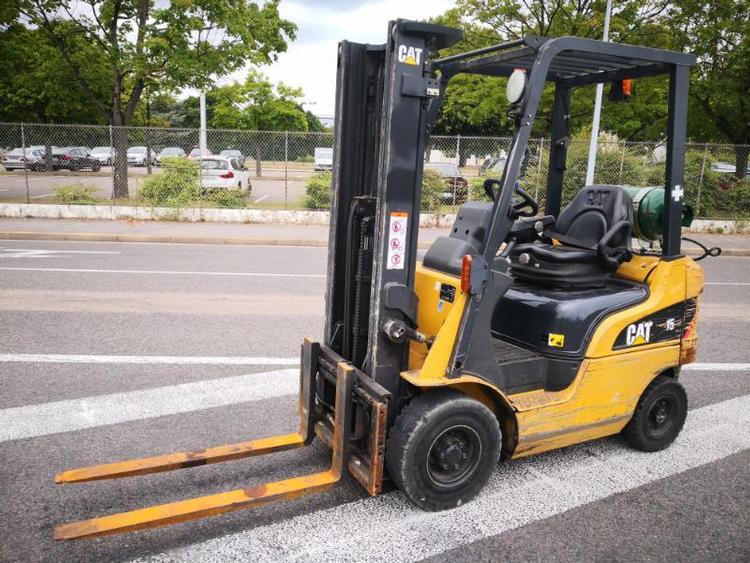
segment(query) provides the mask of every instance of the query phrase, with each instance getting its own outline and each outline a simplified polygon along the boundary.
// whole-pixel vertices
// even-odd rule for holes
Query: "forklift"
[[[385,45],[340,42],[338,52],[332,197],[323,342],[306,339],[302,343],[297,431],[286,435],[65,471],[55,476],[56,483],[74,483],[175,470],[304,447],[317,438],[333,452],[329,470],[280,481],[56,526],[53,537],[64,540],[152,528],[325,491],[350,473],[371,496],[380,494],[386,481],[396,486],[418,507],[432,512],[469,503],[487,482],[500,459],[514,459],[620,433],[631,446],[644,451],[663,450],[678,436],[687,415],[687,395],[678,380],[681,366],[696,359],[698,299],[703,289],[702,268],[681,252],[681,223],[691,219],[684,202],[683,176],[689,69],[695,62],[693,55],[581,38],[531,36],[439,59],[436,53],[462,40],[460,29],[398,19],[389,23]],[[508,77],[507,96],[515,130],[503,174],[484,183],[490,202],[469,201],[460,208],[450,232],[434,241],[420,262],[417,258],[421,184],[426,144],[451,78],[462,73]],[[571,201],[561,208],[569,135],[569,104],[574,88],[662,75],[669,79],[666,174],[662,187],[630,188],[614,185],[581,186]],[[554,84],[548,176],[544,209],[521,186],[529,138],[546,82]]]

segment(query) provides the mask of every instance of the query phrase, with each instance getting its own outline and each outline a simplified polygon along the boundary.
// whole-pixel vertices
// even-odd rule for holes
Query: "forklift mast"
[[[425,139],[436,113],[430,109],[442,94],[442,87],[431,75],[429,57],[432,52],[450,46],[461,39],[461,32],[451,28],[411,21],[397,20],[389,24],[387,44],[375,46],[344,41],[339,44],[333,165],[333,189],[330,222],[325,334],[324,344],[367,374],[395,397],[399,396],[400,372],[406,367],[408,349],[404,331],[416,327],[417,298],[413,290],[415,272]]]

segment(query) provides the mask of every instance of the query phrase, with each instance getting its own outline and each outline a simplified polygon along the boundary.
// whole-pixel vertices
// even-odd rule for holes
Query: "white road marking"
[[[9,271],[61,272],[70,273],[95,273],[118,274],[172,275],[190,275],[213,276],[256,277],[289,278],[289,279],[300,278],[326,278],[325,274],[283,273],[263,273],[239,272],[186,271],[158,270],[135,270],[113,269],[90,269],[68,268],[43,268],[21,267],[0,267],[0,270]]]
[[[50,253],[73,254],[122,254],[118,251],[104,251],[82,250],[71,250],[49,249],[35,249],[13,248],[0,248],[1,252],[41,252]]]
[[[269,197],[269,195],[265,195],[255,200],[254,203],[257,203],[263,201]]]
[[[655,453],[633,451],[618,440],[601,440],[522,460],[502,463],[478,498],[465,505],[446,512],[432,513],[415,509],[399,491],[306,514],[273,524],[178,548],[138,560],[155,562],[194,561],[414,561],[460,547],[569,510],[721,459],[750,448],[750,396],[745,396],[691,411],[681,434],[671,448]],[[252,525],[252,515],[247,515],[248,526]]]
[[[30,196],[31,199],[43,198],[53,196],[56,194],[52,193],[45,193],[47,194],[42,194],[38,195]]]
[[[40,354],[6,353],[0,355],[0,363],[14,362],[21,363],[62,363],[85,364],[166,364],[189,365],[266,365],[295,366],[299,365],[299,357],[209,356],[158,356],[98,355]],[[750,363],[694,363],[683,366],[682,370],[691,371],[750,371]]]
[[[48,258],[63,257],[62,255],[72,254],[97,255],[117,255],[122,254],[118,251],[100,251],[78,250],[35,249],[9,248],[0,248],[0,258]]]
[[[694,371],[750,371],[750,363],[694,363],[692,364],[688,364],[682,367],[683,370]]]
[[[116,355],[77,355],[55,354],[7,354],[0,354],[0,362],[39,363],[105,364],[167,364],[190,365],[263,365],[298,366],[300,361],[298,357],[289,358],[277,357],[250,357],[232,356],[228,357],[212,356],[208,357],[190,356],[138,356]]]
[[[285,369],[268,372],[222,378],[164,387],[10,408],[0,410],[0,442],[22,439],[107,425],[210,408],[295,394],[298,390],[299,380],[299,369]]]

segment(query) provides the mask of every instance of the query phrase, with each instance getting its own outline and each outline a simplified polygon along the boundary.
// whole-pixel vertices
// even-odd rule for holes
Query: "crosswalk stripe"
[[[299,365],[299,357],[232,356],[166,356],[90,355],[5,353],[0,355],[0,363],[8,362],[23,363],[69,363],[92,364],[175,364],[198,365],[272,365],[295,366]],[[750,371],[750,363],[695,363],[682,366],[685,371]]]
[[[670,448],[654,454],[632,451],[618,440],[602,440],[526,459],[502,464],[480,496],[470,503],[447,512],[429,513],[415,508],[398,492],[365,499],[296,517],[273,524],[179,548],[137,560],[143,562],[257,560],[269,561],[415,561],[552,516],[566,511],[715,461],[750,448],[750,394],[691,411],[681,436]]]
[[[283,369],[268,372],[214,379],[163,387],[17,407],[0,410],[0,442],[28,438],[101,426],[234,404],[294,394],[298,391],[299,373],[298,369]]]
[[[294,366],[299,365],[299,357],[254,357],[232,356],[225,357],[217,356],[156,356],[94,355],[43,354],[0,354],[0,362],[35,363],[63,363],[86,364],[174,364],[197,365],[273,365]]]

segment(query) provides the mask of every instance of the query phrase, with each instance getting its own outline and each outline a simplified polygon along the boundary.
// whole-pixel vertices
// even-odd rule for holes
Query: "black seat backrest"
[[[561,234],[584,241],[595,246],[609,229],[619,221],[625,220],[633,224],[633,212],[632,199],[623,187],[615,185],[591,185],[583,188],[561,212],[557,220],[555,231]],[[630,241],[625,234],[612,241],[612,246],[624,246],[630,249]]]
[[[470,201],[461,206],[458,212],[449,236],[437,238],[430,247],[423,258],[423,266],[454,275],[460,275],[463,256],[467,254],[474,255],[480,253],[483,247],[486,230],[491,214],[493,204],[489,202],[482,202]]]
[[[493,204],[490,202],[469,201],[462,205],[457,214],[449,238],[462,240],[469,243],[476,248],[477,251],[481,251],[483,247],[486,230],[491,215]]]

